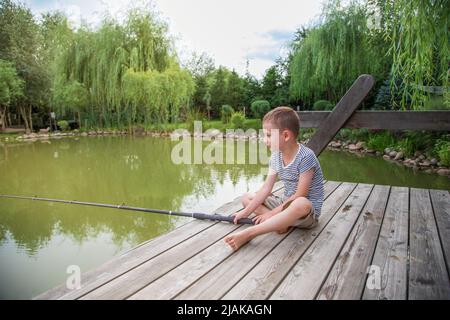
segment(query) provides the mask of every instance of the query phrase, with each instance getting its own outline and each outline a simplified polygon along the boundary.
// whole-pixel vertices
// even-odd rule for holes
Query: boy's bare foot
[[[247,231],[248,230],[244,230],[242,231],[225,237],[225,242],[235,251],[236,251],[245,244],[249,241],[250,241],[252,237],[251,236]]]

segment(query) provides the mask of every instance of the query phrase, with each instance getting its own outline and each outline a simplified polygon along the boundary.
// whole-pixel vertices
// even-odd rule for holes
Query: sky
[[[175,47],[182,62],[188,60],[194,51],[198,55],[205,53],[212,58],[217,66],[221,65],[236,70],[239,74],[244,75],[246,71],[246,64],[248,59],[248,71],[260,80],[266,69],[273,65],[278,57],[286,55],[288,42],[293,39],[295,30],[303,25],[307,25],[317,19],[321,11],[323,1],[315,0],[214,0],[152,0],[150,4],[148,0],[133,1],[129,0],[25,0],[24,2],[38,18],[42,12],[60,10],[65,12],[73,26],[78,26],[82,19],[94,26],[100,22],[103,12],[108,11],[115,17],[119,18],[131,6],[137,3],[143,5],[150,6],[159,13],[160,18],[168,23],[169,33],[175,40]]]

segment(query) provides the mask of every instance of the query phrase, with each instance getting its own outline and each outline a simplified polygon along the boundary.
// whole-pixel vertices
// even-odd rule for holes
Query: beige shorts
[[[317,226],[318,222],[318,221],[314,216],[314,207],[312,206],[311,210],[306,217],[297,220],[292,226],[299,228],[306,229],[311,229]],[[263,204],[265,206],[271,210],[279,206],[284,202],[284,198],[281,197],[276,195],[270,194],[266,199]]]

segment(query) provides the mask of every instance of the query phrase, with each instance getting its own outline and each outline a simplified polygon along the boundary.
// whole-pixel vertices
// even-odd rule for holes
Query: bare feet
[[[236,251],[241,247],[252,239],[251,235],[246,231],[248,230],[244,230],[242,231],[225,237],[225,242],[235,251]]]

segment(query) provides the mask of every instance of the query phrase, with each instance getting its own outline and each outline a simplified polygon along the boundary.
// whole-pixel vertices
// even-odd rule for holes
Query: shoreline
[[[196,138],[201,138],[207,141],[215,139],[227,139],[257,141],[262,141],[262,137],[259,137],[256,133],[248,134],[246,132],[238,133],[224,133],[217,129],[208,132],[198,133],[181,134],[172,132],[164,132],[137,130],[131,133],[125,130],[93,130],[80,132],[76,130],[68,132],[42,133],[36,133],[24,134],[16,136],[6,136],[0,139],[0,145],[6,144],[14,144],[22,142],[35,142],[40,141],[43,143],[50,143],[50,139],[60,139],[70,137],[119,136],[131,136],[140,137],[144,136],[159,137],[170,137],[175,133],[175,137],[188,136]],[[360,141],[353,143],[350,141],[332,140],[325,149],[348,152],[361,156],[370,156],[381,157],[386,161],[411,168],[416,171],[422,171],[426,173],[450,177],[450,168],[443,165],[437,159],[428,157],[420,151],[416,151],[412,157],[406,157],[402,151],[387,148],[382,152],[369,149],[365,147],[365,141]],[[306,144],[308,140],[304,140],[300,143]]]

